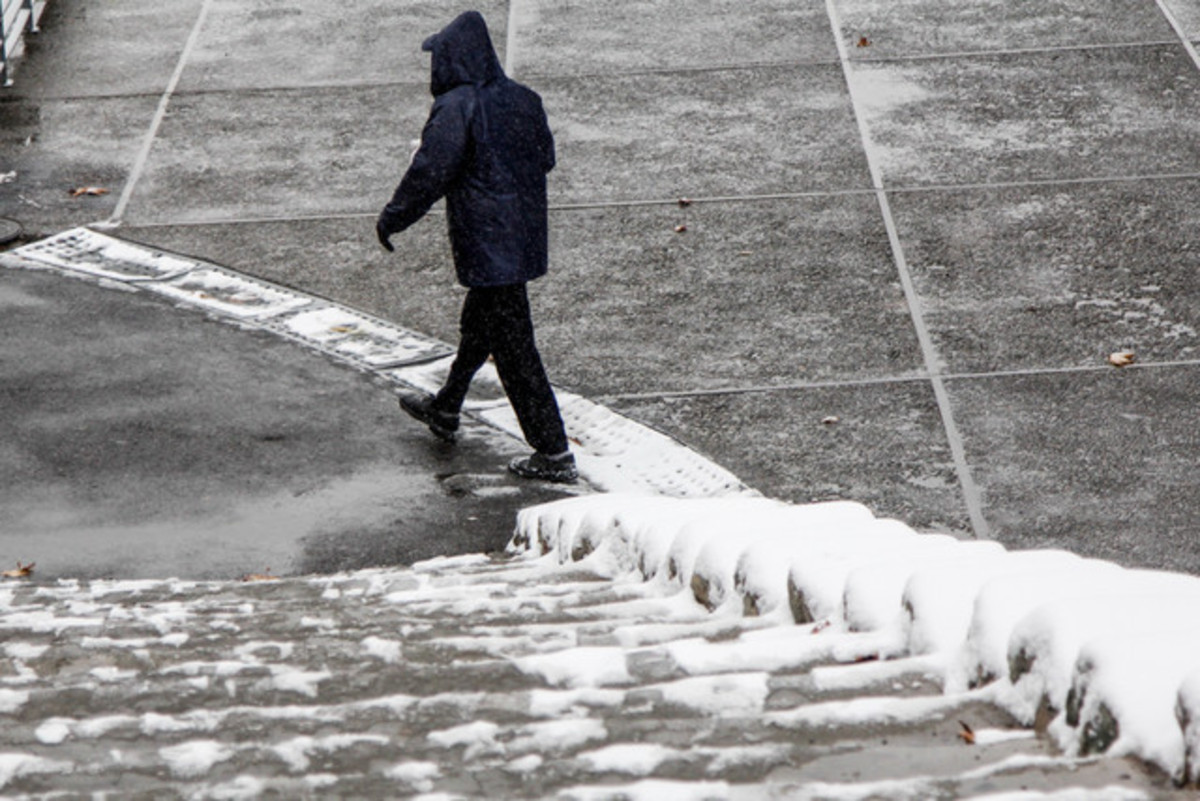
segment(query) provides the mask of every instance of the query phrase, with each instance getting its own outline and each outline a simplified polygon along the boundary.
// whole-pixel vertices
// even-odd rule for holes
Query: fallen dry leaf
[[[264,573],[255,573],[247,574],[242,577],[241,581],[246,582],[273,581],[279,580],[279,578],[271,574],[271,568],[267,567]]]
[[[0,577],[7,578],[23,578],[31,575],[36,564],[31,562],[25,566],[18,560],[16,569],[4,571],[0,573]]]
[[[976,741],[975,739],[975,735],[971,727],[965,722],[960,720],[959,722],[962,730],[956,735],[968,745],[974,745]]]
[[[90,196],[99,196],[109,194],[109,190],[102,187],[88,186],[86,187],[78,187],[70,190],[71,197]]]
[[[861,36],[856,44],[857,47],[862,48],[869,47],[871,44],[870,40],[865,36]]]
[[[1108,360],[1110,364],[1116,367],[1123,367],[1133,364],[1135,360],[1135,354],[1131,351],[1118,351],[1109,355]]]

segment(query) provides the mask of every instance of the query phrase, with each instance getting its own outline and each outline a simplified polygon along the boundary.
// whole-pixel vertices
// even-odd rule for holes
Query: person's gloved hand
[[[383,248],[390,252],[394,252],[394,246],[390,243],[388,234],[383,227],[381,222],[376,222],[376,231],[379,241]]]

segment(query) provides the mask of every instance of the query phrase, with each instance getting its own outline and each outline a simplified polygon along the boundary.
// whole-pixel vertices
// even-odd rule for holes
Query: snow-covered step
[[[594,548],[576,560],[524,549],[508,558],[466,557],[433,560],[407,569],[240,583],[160,581],[0,583],[0,794],[88,796],[99,791],[189,797],[299,796],[513,798],[730,798],[963,797],[1030,786],[1048,790],[1093,787],[1159,791],[1163,786],[1128,761],[1065,759],[993,702],[990,686],[953,696],[942,691],[945,662],[934,655],[877,660],[880,634],[768,616],[745,617],[736,602],[710,610],[664,568],[645,577],[635,561],[617,560],[597,530],[601,516],[585,514]],[[975,745],[964,743],[962,721],[970,725]],[[525,517],[547,522],[552,509]],[[1110,763],[1137,779],[1121,780]]]

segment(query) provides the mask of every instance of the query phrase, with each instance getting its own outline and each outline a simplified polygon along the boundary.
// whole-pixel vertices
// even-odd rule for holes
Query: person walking
[[[548,237],[546,175],[555,165],[554,143],[540,95],[504,74],[481,13],[468,10],[422,43],[422,50],[431,53],[431,92],[435,98],[419,144],[390,202],[382,210],[375,226],[381,246],[393,252],[390,237],[421,219],[434,203],[445,196],[449,235],[457,279],[467,290],[461,313],[459,346],[445,383],[435,395],[412,393],[400,397],[400,407],[445,441],[455,442],[462,407],[474,375],[491,356],[533,455],[513,459],[508,469],[521,477],[571,483],[579,476],[555,396],[536,346],[526,285],[548,271]]]

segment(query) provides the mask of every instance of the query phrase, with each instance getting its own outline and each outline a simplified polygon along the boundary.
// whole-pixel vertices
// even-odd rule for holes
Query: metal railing
[[[12,86],[13,60],[23,52],[24,44],[22,40],[25,33],[37,33],[39,21],[47,0],[0,0],[0,85]]]

